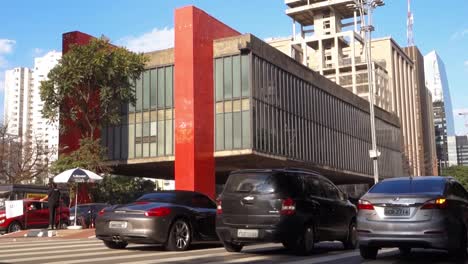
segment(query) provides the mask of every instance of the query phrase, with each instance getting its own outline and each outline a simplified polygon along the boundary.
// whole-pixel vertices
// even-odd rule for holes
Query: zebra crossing
[[[191,250],[183,252],[174,252],[166,251],[160,246],[130,244],[126,249],[120,250],[109,249],[98,239],[19,239],[15,240],[9,239],[0,239],[0,264],[9,263],[38,264],[42,263],[53,264],[94,263],[130,264],[175,263],[213,264],[218,263],[277,263],[300,264],[339,263],[363,263],[358,250],[345,251],[332,243],[319,243],[314,253],[309,256],[297,256],[283,248],[280,244],[264,244],[245,247],[242,253],[228,253],[219,245],[195,245]],[[395,263],[398,259],[395,249],[381,251],[378,260],[365,263]]]

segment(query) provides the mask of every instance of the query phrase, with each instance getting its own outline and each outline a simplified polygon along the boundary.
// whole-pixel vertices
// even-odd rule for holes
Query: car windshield
[[[369,193],[395,194],[430,193],[438,193],[442,194],[444,191],[445,182],[441,180],[437,179],[432,180],[430,179],[425,180],[421,180],[401,179],[403,180],[398,180],[384,181],[377,184],[369,190]]]
[[[137,201],[147,201],[152,202],[171,203],[175,203],[177,198],[175,193],[171,193],[162,192],[158,193],[152,193],[146,194],[137,199]]]

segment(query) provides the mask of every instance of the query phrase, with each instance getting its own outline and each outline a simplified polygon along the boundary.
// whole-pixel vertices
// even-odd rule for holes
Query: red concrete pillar
[[[174,51],[175,61],[175,89],[174,93],[175,105],[175,182],[177,190],[192,190],[201,192],[214,198],[215,192],[214,134],[213,49],[213,39],[239,35],[239,33],[197,8],[192,6],[175,9],[175,47]]]

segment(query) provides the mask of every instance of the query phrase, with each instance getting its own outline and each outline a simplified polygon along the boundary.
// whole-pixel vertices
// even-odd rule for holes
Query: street
[[[401,257],[396,249],[388,249],[380,251],[376,261],[363,261],[358,250],[350,251],[343,250],[341,244],[329,242],[317,244],[316,248],[310,256],[297,256],[285,249],[279,244],[262,244],[245,247],[242,253],[228,253],[219,245],[214,244],[204,245],[195,245],[191,250],[184,252],[169,252],[158,246],[136,245],[131,243],[125,250],[112,250],[105,247],[101,241],[93,238],[89,239],[26,239],[20,238],[16,239],[0,239],[0,263],[46,263],[50,264],[67,263],[123,263],[141,264],[160,263],[202,263],[206,264],[217,263],[285,263],[296,264],[341,263],[351,264],[364,263],[451,263],[446,252],[431,250],[417,250],[407,257]]]

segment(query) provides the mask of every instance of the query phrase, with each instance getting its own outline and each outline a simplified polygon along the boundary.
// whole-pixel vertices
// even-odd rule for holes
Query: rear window
[[[137,201],[160,202],[161,203],[175,203],[177,200],[177,195],[174,193],[166,193],[162,192],[160,193],[149,193],[144,195],[137,199]]]
[[[245,193],[260,194],[279,193],[277,192],[285,193],[289,193],[296,192],[297,188],[294,187],[297,186],[297,177],[292,177],[292,175],[287,175],[280,173],[247,173],[245,174],[234,174],[230,175],[226,185],[224,191],[228,193]]]
[[[381,182],[376,185],[370,189],[369,193],[399,194],[424,193],[438,193],[442,194],[444,192],[445,182],[441,180],[406,180],[397,180],[387,181]]]

